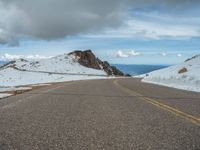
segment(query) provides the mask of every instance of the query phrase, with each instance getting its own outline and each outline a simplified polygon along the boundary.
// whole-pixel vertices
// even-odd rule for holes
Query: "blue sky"
[[[38,5],[37,0],[35,2],[22,0],[12,0],[8,2],[0,0],[0,15],[3,16],[0,20],[0,59],[4,59],[22,55],[25,57],[44,57],[53,56],[79,49],[80,50],[92,49],[98,57],[111,63],[130,64],[174,64],[179,63],[192,56],[200,53],[200,30],[199,3],[194,0],[189,1],[171,0],[160,1],[154,0],[150,1],[144,0],[140,1],[136,0],[128,0],[123,2],[118,0],[116,2],[110,1],[102,1],[100,4],[97,0],[92,1],[92,7],[90,0],[85,0],[83,4],[80,0],[73,1],[71,0],[61,0],[56,2],[55,0],[44,0],[44,5]],[[101,4],[104,9],[99,8],[99,5]],[[53,6],[55,11],[51,12]],[[29,7],[34,8],[29,11]],[[46,5],[47,1],[50,5]],[[78,9],[70,9],[73,7]],[[69,6],[70,13],[68,9]]]
[[[38,41],[26,40],[22,41],[20,47],[9,47],[5,45],[0,46],[1,50],[0,55],[7,53],[11,55],[33,55],[50,56],[54,56],[56,55],[70,52],[71,50],[84,49],[82,50],[88,49],[92,49],[98,57],[102,59],[107,60],[112,63],[129,64],[175,64],[181,62],[190,57],[199,53],[200,39],[196,39],[178,40],[143,40],[121,39],[87,38],[74,37],[56,41]],[[123,57],[117,56],[118,52],[121,51],[125,53],[133,50],[136,52],[140,53],[140,55],[136,56]],[[177,55],[181,53],[181,57]]]

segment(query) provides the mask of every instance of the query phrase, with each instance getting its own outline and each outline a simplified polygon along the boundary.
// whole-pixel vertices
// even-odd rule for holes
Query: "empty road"
[[[45,150],[122,150],[200,150],[200,94],[149,84],[141,83],[139,79],[122,79],[117,79],[80,81],[61,83],[46,87],[41,88],[15,96],[0,100],[0,150],[8,149],[15,150],[35,150],[33,149]]]

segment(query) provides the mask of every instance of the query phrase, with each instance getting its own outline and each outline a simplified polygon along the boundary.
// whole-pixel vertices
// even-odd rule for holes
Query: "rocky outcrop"
[[[79,51],[75,51],[68,54],[71,55],[73,55],[79,58],[78,62],[82,65],[87,67],[96,69],[100,70],[101,68],[99,64],[99,59],[95,57],[95,56],[92,52],[91,50],[81,51],[77,50]]]
[[[187,68],[183,67],[184,68],[180,69],[178,73],[181,74],[187,72],[189,70]]]
[[[72,52],[67,55],[73,55],[77,57],[78,57],[78,62],[82,65],[86,67],[92,68],[100,70],[103,69],[108,75],[125,76],[125,74],[114,66],[112,66],[106,61],[102,61],[94,55],[94,53],[90,50],[82,51],[79,50]]]

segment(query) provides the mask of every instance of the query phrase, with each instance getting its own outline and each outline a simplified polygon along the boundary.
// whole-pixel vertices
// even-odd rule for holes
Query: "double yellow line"
[[[125,92],[132,96],[138,96],[139,98],[140,99],[145,101],[149,103],[166,111],[170,112],[175,115],[185,119],[199,126],[200,126],[200,118],[194,116],[190,114],[184,112],[168,105],[162,103],[154,99],[146,97],[139,93],[132,90],[127,87],[123,86],[124,85],[119,84],[119,81],[115,79],[113,83],[120,88]]]

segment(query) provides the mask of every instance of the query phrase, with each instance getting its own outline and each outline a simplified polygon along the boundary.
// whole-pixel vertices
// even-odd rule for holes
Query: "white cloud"
[[[149,13],[151,14],[142,14],[134,16],[134,15],[124,22],[123,26],[120,27],[115,29],[108,29],[108,30],[98,34],[88,34],[87,37],[106,38],[125,38],[146,39],[156,39],[154,40],[161,39],[188,39],[194,37],[200,37],[200,18],[196,17],[185,19],[185,17],[180,17],[174,18],[174,16],[167,16],[164,14],[159,15],[155,16],[156,15]]]
[[[163,52],[159,54],[162,56],[167,56],[167,53]]]
[[[175,38],[187,38],[200,36],[199,23],[200,21],[198,12],[193,10],[199,10],[199,0],[122,0],[78,0],[41,0],[16,0],[0,0],[0,44],[4,44],[17,45],[21,38],[31,38],[41,40],[52,40],[65,38],[67,36],[76,36],[81,34],[96,37],[132,38],[150,38],[156,39],[164,37]],[[157,14],[151,12],[157,10]],[[108,28],[112,28],[104,32],[103,31]],[[151,6],[155,6],[153,10]],[[177,16],[181,14],[181,17]]]
[[[21,58],[26,59],[37,59],[35,60],[40,59],[47,59],[53,57],[51,56],[34,55],[15,55],[7,54],[8,53],[5,54],[1,56],[0,55],[0,60],[4,60],[7,61],[19,59]]]
[[[127,7],[127,4],[119,0],[112,1],[102,0],[101,1],[97,0],[58,0],[60,1],[54,0],[36,0],[0,0],[0,44],[5,44],[16,45],[21,38],[30,38],[42,40],[48,40],[61,39],[67,36],[79,35],[78,34],[92,31],[101,30],[108,27],[117,27],[121,25],[123,16],[129,12],[123,7]]]
[[[117,57],[124,58],[126,58],[130,56],[126,54],[119,50],[117,53]]]
[[[177,53],[177,57],[182,57],[182,54],[180,52],[178,55]]]
[[[134,50],[126,52],[124,52],[120,50],[119,50],[116,55],[117,57],[122,58],[127,58],[133,56],[138,56],[142,54],[138,52],[136,52]]]
[[[138,56],[142,54],[138,52],[136,52],[133,50],[126,53],[130,56]]]

